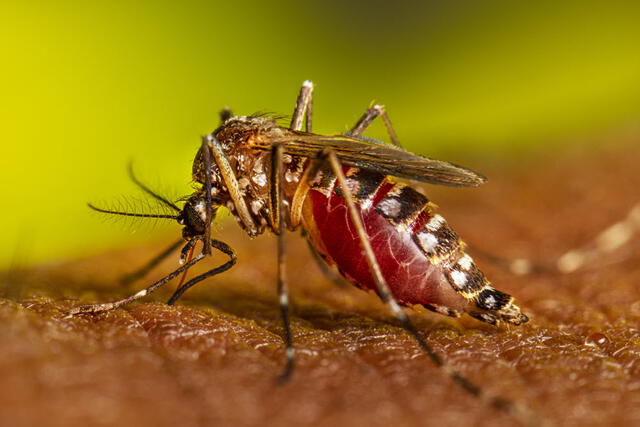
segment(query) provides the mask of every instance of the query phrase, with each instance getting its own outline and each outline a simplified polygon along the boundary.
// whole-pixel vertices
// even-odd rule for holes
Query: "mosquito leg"
[[[204,154],[205,172],[205,184],[203,189],[205,193],[205,203],[207,211],[207,219],[205,223],[205,244],[210,238],[210,230],[212,214],[212,197],[211,193],[212,185],[213,168],[214,162],[227,188],[234,206],[249,235],[253,237],[257,235],[257,227],[250,213],[246,202],[242,194],[238,180],[228,160],[220,143],[213,134],[203,136],[203,145],[202,150]],[[207,244],[204,249],[210,252],[210,248]]]
[[[451,309],[447,307],[442,305],[432,304],[423,304],[422,306],[427,309],[433,312],[437,313],[451,317],[458,318],[456,317],[461,317],[463,313],[459,311]]]
[[[471,246],[471,251],[478,254],[489,261],[509,271],[513,274],[522,276],[531,274],[552,273],[570,273],[585,269],[588,265],[600,266],[605,258],[629,243],[634,235],[640,232],[640,203],[637,203],[629,212],[626,218],[611,225],[601,232],[589,243],[581,248],[570,250],[554,260],[531,260],[522,258],[514,259],[503,258]],[[618,260],[611,260],[606,264],[615,262]]]
[[[225,272],[235,265],[237,257],[233,249],[225,243],[221,241],[213,239],[211,242],[211,246],[229,256],[229,259],[226,263],[193,278],[176,290],[167,303],[169,305],[174,305],[177,300],[190,288],[196,284],[209,277]]]
[[[172,244],[145,264],[145,265],[135,271],[125,275],[120,279],[120,284],[126,285],[131,283],[143,277],[172,253],[176,250],[182,245],[183,241],[184,240],[180,239]]]
[[[354,126],[348,133],[349,135],[358,136],[362,135],[365,131],[377,117],[381,117],[383,121],[388,134],[393,145],[402,148],[402,146],[399,141],[389,118],[383,105],[376,104],[367,109],[367,110]]]
[[[313,82],[306,80],[303,83],[298,96],[290,125],[290,129],[298,131],[302,129],[303,120],[306,116],[306,126],[305,128],[306,132],[311,132],[312,122],[311,118],[312,114],[312,94],[314,87]]]
[[[272,148],[271,162],[272,160],[271,169],[272,173],[271,180],[272,184],[271,191],[271,198],[272,211],[275,212],[274,217],[275,230],[277,235],[277,252],[278,256],[277,275],[277,291],[281,317],[283,324],[284,331],[285,351],[286,362],[284,370],[278,378],[280,382],[287,382],[291,377],[295,367],[295,349],[293,345],[290,321],[289,306],[288,284],[286,279],[285,222],[285,211],[282,181],[283,183],[283,158],[284,150],[282,145],[277,145]]]
[[[601,259],[605,256],[611,254],[630,242],[634,234],[640,233],[640,203],[636,203],[630,210],[626,218],[613,224],[598,234],[592,243],[584,248],[570,251],[561,256],[556,263],[556,268],[563,273],[569,273],[582,268],[591,262]]]
[[[154,283],[148,287],[126,298],[112,302],[78,307],[71,309],[69,313],[69,316],[86,313],[97,313],[112,310],[144,297],[152,293],[169,282],[171,280],[200,261],[205,257],[204,250],[203,253],[198,254],[194,259],[182,266],[163,278]]]
[[[313,99],[310,95],[306,110],[305,129],[306,132],[312,132],[312,117],[313,103]]]
[[[203,254],[207,255],[211,253],[211,248],[210,244],[211,240],[212,202],[212,189],[213,185],[212,181],[213,171],[213,165],[210,148],[212,145],[212,141],[218,141],[211,135],[203,137],[202,144],[202,148],[205,171],[205,181],[203,186],[203,190],[205,195],[205,211],[203,243]]]
[[[404,329],[413,336],[423,351],[427,354],[434,364],[444,371],[448,376],[467,392],[479,399],[502,411],[513,415],[530,424],[535,417],[529,410],[499,396],[487,393],[479,386],[449,367],[438,353],[429,345],[410,319],[397,302],[383,276],[373,251],[359,212],[356,207],[351,192],[348,187],[341,163],[333,151],[325,150],[321,154],[325,161],[328,161],[335,176],[345,199],[351,220],[358,234],[362,249],[376,284],[377,293],[384,303],[388,305],[392,313],[401,323]]]
[[[184,264],[189,256],[189,254],[194,246],[196,245],[199,239],[194,238],[194,239],[189,240],[181,250],[180,258],[179,259],[179,263],[180,265]]]

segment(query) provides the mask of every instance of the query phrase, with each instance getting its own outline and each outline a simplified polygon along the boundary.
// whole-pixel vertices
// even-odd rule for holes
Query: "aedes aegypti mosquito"
[[[183,226],[182,238],[139,271],[146,272],[186,241],[182,249],[179,268],[140,292],[115,302],[78,307],[69,314],[96,313],[114,309],[146,296],[185,272],[216,249],[230,257],[227,262],[180,285],[168,302],[172,305],[191,287],[205,279],[228,270],[237,262],[232,247],[211,237],[211,224],[219,207],[226,207],[234,216],[241,228],[252,237],[268,231],[278,234],[278,272],[277,289],[284,328],[287,364],[281,379],[288,379],[294,370],[295,355],[290,327],[288,287],[285,278],[285,252],[284,231],[302,229],[316,255],[338,270],[349,282],[363,289],[374,290],[428,356],[465,390],[501,410],[531,420],[527,409],[502,397],[488,394],[481,388],[447,366],[414,325],[401,306],[421,305],[435,312],[456,317],[466,314],[486,323],[520,325],[528,321],[511,296],[494,288],[465,250],[465,245],[427,198],[409,185],[394,182],[393,178],[457,187],[475,187],[487,181],[482,175],[453,164],[412,154],[401,147],[384,107],[380,105],[371,106],[347,134],[327,136],[311,133],[313,84],[307,80],[302,85],[289,127],[278,126],[274,118],[263,116],[233,116],[228,109],[221,112],[222,125],[204,137],[193,164],[193,176],[197,189],[181,208],[151,190],[132,176],[133,180],[147,193],[175,211],[176,215],[148,215],[92,208],[105,213],[175,219]],[[382,119],[392,144],[362,138],[363,133],[377,117]],[[192,258],[195,245],[202,241],[202,250]],[[513,269],[521,272],[528,265],[519,263]]]

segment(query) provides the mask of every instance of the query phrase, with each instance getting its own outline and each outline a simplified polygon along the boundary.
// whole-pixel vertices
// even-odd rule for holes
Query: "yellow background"
[[[300,83],[306,78],[315,81],[315,131],[326,133],[344,132],[374,99],[386,105],[402,141],[413,151],[460,162],[460,158],[506,158],[553,150],[566,141],[576,144],[633,126],[640,112],[640,2],[593,1],[531,2],[461,1],[412,2],[408,1],[238,2],[139,2],[5,1],[0,2],[0,115],[2,206],[0,213],[0,266],[86,255],[108,248],[141,242],[162,231],[142,223],[109,222],[85,207],[88,200],[105,206],[149,210],[156,209],[130,200],[140,194],[128,180],[124,166],[133,158],[140,177],[174,199],[189,193],[190,165],[201,135],[218,126],[217,110],[228,104],[240,115],[262,110],[290,115]],[[168,224],[172,233],[178,234],[178,225]]]

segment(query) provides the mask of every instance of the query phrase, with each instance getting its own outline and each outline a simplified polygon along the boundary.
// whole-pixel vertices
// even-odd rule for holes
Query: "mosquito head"
[[[184,226],[182,232],[184,240],[190,240],[195,237],[204,235],[206,222],[206,203],[204,198],[200,196],[194,196],[188,199],[177,218],[178,223]],[[212,210],[211,217],[208,221],[212,221],[216,214],[217,206],[213,205]]]

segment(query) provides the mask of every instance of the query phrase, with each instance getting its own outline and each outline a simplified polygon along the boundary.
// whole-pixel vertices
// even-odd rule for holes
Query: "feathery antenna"
[[[131,180],[140,188],[146,193],[152,197],[157,200],[176,211],[180,213],[181,209],[173,203],[160,195],[156,193],[140,181],[137,178],[133,170],[133,161],[128,162],[128,173]]]
[[[99,208],[95,206],[90,203],[87,203],[88,207],[98,212],[111,214],[125,216],[135,217],[156,218],[170,219],[177,220],[178,216],[158,214],[149,214],[133,213],[116,211]]]

